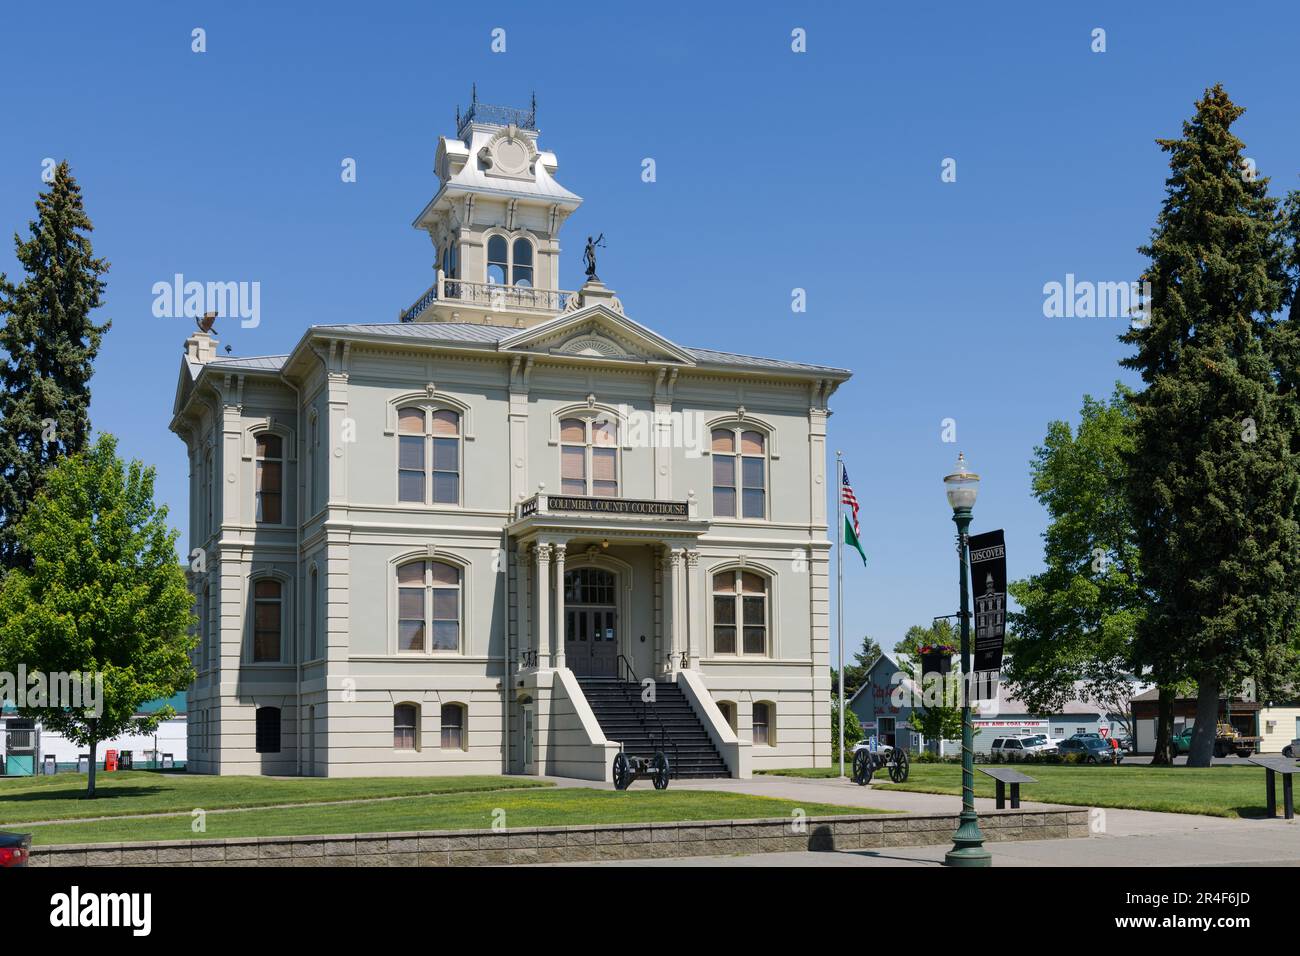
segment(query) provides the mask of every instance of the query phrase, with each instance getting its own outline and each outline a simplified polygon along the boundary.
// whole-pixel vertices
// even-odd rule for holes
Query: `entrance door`
[[[595,568],[577,568],[565,573],[565,653],[567,666],[578,676],[617,676],[617,610],[615,605],[616,577],[611,571]]]

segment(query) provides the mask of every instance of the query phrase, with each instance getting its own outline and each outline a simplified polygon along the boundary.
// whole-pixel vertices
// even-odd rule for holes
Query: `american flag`
[[[859,504],[851,487],[847,469],[841,465],[842,480],[841,485],[841,501],[852,508],[852,521],[855,534],[860,534],[860,529],[858,516]]]

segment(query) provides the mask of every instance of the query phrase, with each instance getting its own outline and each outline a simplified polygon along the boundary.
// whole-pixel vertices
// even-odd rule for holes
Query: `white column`
[[[550,666],[550,640],[549,636],[550,612],[550,573],[551,545],[539,543],[536,547],[536,579],[537,609],[535,625],[538,668],[546,668]]]
[[[528,625],[528,607],[529,579],[531,564],[529,551],[523,543],[519,543],[516,548],[515,598],[516,646],[521,663],[525,651],[531,650],[531,638]]]
[[[659,661],[657,669],[666,674],[675,674],[680,664],[680,644],[682,640],[681,611],[683,597],[682,560],[682,550],[667,547],[664,562],[664,591],[663,610],[664,632],[664,659]]]
[[[702,572],[699,567],[700,551],[688,549],[685,553],[687,585],[689,596],[686,609],[687,621],[687,647],[689,658],[689,666],[693,669],[698,669],[702,650],[703,619],[706,597]]]
[[[555,621],[553,638],[555,645],[554,659],[556,668],[566,668],[565,651],[565,604],[564,583],[567,544],[562,543],[554,546],[555,608]]]

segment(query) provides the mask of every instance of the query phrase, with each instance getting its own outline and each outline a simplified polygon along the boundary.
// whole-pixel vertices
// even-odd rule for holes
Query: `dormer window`
[[[487,243],[487,282],[491,284],[511,285],[523,288],[532,288],[534,284],[534,249],[531,241],[521,237],[509,242],[506,237],[498,234],[490,236]]]

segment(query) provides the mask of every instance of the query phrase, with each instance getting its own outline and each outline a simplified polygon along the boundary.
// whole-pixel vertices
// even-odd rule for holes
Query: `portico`
[[[694,500],[667,501],[548,495],[543,491],[515,506],[516,518],[506,529],[517,555],[512,600],[515,616],[514,669],[522,675],[554,669],[568,669],[578,676],[673,679],[682,668],[698,668],[703,649],[704,580],[699,561],[699,537],[708,531],[709,522],[694,516]]]

